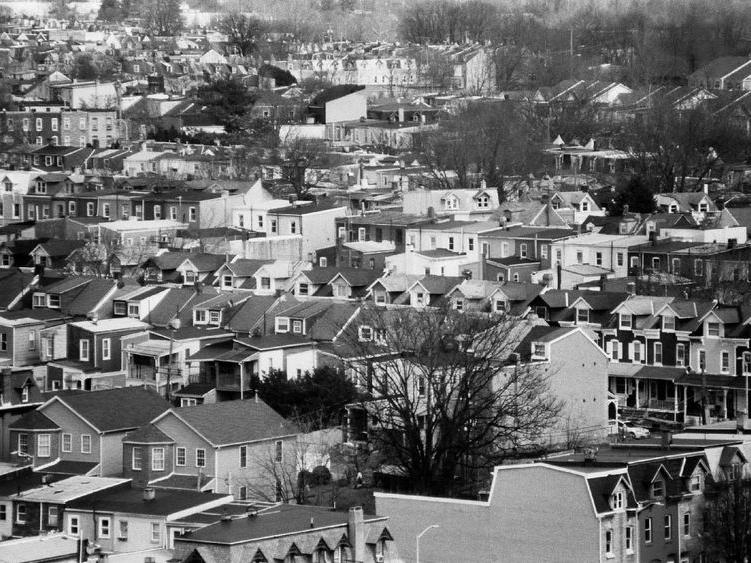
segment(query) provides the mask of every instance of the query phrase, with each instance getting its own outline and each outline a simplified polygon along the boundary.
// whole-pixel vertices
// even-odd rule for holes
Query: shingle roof
[[[297,433],[297,429],[269,406],[262,400],[249,399],[230,401],[173,409],[172,411],[214,445],[226,445],[281,437]]]
[[[42,413],[36,410],[34,410],[25,414],[10,425],[10,429],[33,430],[60,430],[59,426]]]
[[[419,282],[431,295],[444,295],[458,284],[462,282],[465,278],[460,276],[446,276],[428,275],[420,279]]]
[[[70,509],[106,511],[130,514],[137,514],[165,516],[226,498],[226,495],[187,490],[179,490],[159,489],[153,500],[144,500],[143,490],[135,488],[97,494],[73,502],[68,505]]]
[[[128,433],[123,437],[122,441],[125,443],[136,443],[140,444],[155,443],[163,444],[170,443],[174,443],[174,440],[168,436],[153,424],[148,424],[136,430]]]
[[[85,392],[62,396],[58,396],[55,400],[61,401],[101,432],[111,432],[136,428],[152,420],[171,406],[155,392],[139,387],[126,387],[97,391]]]
[[[272,307],[277,299],[275,296],[266,296],[254,295],[229,310],[229,320],[227,324],[230,329],[238,333],[249,332],[259,324],[263,322],[263,318]]]
[[[116,287],[118,281],[105,279],[96,279],[88,283],[85,290],[76,296],[67,306],[63,307],[63,311],[73,316],[85,315],[93,310],[102,299]]]

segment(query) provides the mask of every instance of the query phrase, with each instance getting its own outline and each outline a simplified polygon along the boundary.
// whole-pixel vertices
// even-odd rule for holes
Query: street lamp
[[[416,536],[416,563],[420,563],[420,540],[422,536],[432,529],[441,527],[436,524],[432,524],[426,528]]]

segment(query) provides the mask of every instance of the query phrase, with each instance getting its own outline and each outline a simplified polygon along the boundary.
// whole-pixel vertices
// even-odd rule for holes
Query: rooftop
[[[33,489],[27,490],[15,495],[13,499],[36,502],[63,504],[97,492],[128,483],[129,479],[114,478],[106,477],[73,476],[50,484],[45,484]]]

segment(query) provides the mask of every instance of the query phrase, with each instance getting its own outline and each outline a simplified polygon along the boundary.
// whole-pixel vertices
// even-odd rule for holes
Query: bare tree
[[[703,518],[703,539],[704,547],[713,559],[740,563],[751,559],[751,480],[748,476],[744,477],[738,476],[730,479],[721,479],[708,485],[704,492],[705,498],[705,504]]]
[[[457,492],[457,476],[487,471],[517,447],[535,442],[555,423],[561,408],[560,402],[549,394],[548,374],[533,365],[504,370],[504,363],[519,343],[518,333],[512,320],[503,315],[464,314],[449,308],[430,309],[366,307],[340,338],[346,351],[341,359],[372,398],[359,404],[371,422],[376,443],[390,454],[403,471],[414,491],[449,494]]]
[[[263,23],[258,19],[236,11],[232,11],[221,18],[218,23],[218,30],[227,35],[229,44],[235,47],[240,54],[245,57],[254,53],[257,49],[257,41],[265,29]]]

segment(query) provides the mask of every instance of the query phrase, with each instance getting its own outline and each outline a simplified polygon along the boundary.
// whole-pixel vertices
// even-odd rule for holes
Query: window
[[[659,499],[663,497],[665,493],[665,484],[663,480],[659,479],[654,481],[651,485],[650,492],[651,497],[655,499]]]
[[[195,450],[196,467],[205,467],[206,463],[206,456],[205,449],[199,448]]]
[[[659,270],[660,268],[660,258],[658,257],[653,257],[652,260],[652,268],[655,270]]]
[[[181,466],[181,467],[186,465],[186,447],[177,447],[175,455],[176,459],[176,466]]]
[[[197,323],[206,323],[207,315],[207,311],[203,309],[198,309],[194,310],[194,322]]]
[[[25,503],[18,503],[16,511],[16,524],[25,524],[27,520],[27,507]]]
[[[111,521],[109,517],[99,517],[98,536],[101,538],[110,538],[110,527]]]
[[[584,260],[583,255],[583,251],[577,251],[576,256],[577,263],[583,263]]]
[[[37,456],[44,458],[50,457],[51,453],[51,434],[39,434],[37,441]]]
[[[294,320],[292,323],[292,332],[295,334],[300,334],[303,332],[302,329],[302,321],[298,320]]]
[[[707,335],[709,336],[713,336],[717,337],[720,336],[720,323],[716,322],[707,322]]]
[[[151,543],[161,543],[161,530],[160,523],[156,522],[151,522]]]
[[[449,237],[448,240],[448,249],[452,251],[454,250],[454,237]]]
[[[532,356],[538,358],[546,358],[546,349],[544,344],[540,343],[533,343]]]
[[[309,291],[309,285],[306,283],[299,283],[298,286],[298,295],[308,295]]]
[[[525,243],[521,243],[520,245],[519,256],[522,258],[527,258],[528,252],[527,244]]]
[[[0,521],[6,521],[7,519],[7,505],[3,504],[0,504]]]
[[[219,311],[214,310],[210,310],[209,313],[209,323],[212,324],[218,325],[220,322],[221,316]]]
[[[48,512],[47,525],[50,527],[57,527],[59,519],[59,512],[57,506],[48,506]]]
[[[81,437],[81,453],[87,454],[91,454],[91,435],[83,434]]]
[[[29,130],[30,122],[29,118],[23,118],[22,121],[22,127],[23,131],[27,131]]]
[[[694,275],[697,276],[701,276],[703,272],[703,267],[702,260],[700,259],[695,259],[694,262]]]
[[[596,252],[595,257],[596,265],[601,266],[602,264],[603,259],[602,252]]]
[[[625,330],[631,330],[632,326],[632,314],[622,313],[619,316],[619,328]]]
[[[700,371],[702,371],[706,370],[706,351],[704,350],[699,350],[698,353],[698,367]]]
[[[644,521],[644,539],[645,543],[652,543],[652,518],[646,518]]]
[[[663,360],[663,347],[661,342],[655,342],[653,346],[653,364],[662,364]]]
[[[137,318],[140,316],[139,313],[139,304],[130,304],[129,302],[128,307],[128,316],[133,318]]]
[[[74,536],[78,535],[79,531],[79,516],[70,516],[68,522],[68,533]]]
[[[273,219],[270,222],[270,229],[272,234],[276,234],[277,232],[277,220]]]
[[[616,258],[617,266],[622,267],[624,264],[624,255],[621,251],[616,254]]]
[[[373,340],[373,329],[369,326],[363,326],[365,325],[359,327],[359,340],[363,342],[368,342]]]
[[[29,454],[28,434],[24,433],[19,433],[18,438],[18,445],[17,449],[20,454]]]
[[[464,308],[464,300],[460,298],[458,298],[454,300],[454,309],[458,311],[462,311]]]
[[[6,333],[0,333],[0,351],[7,351],[8,338],[8,334]]]
[[[289,318],[285,317],[276,317],[276,333],[285,333],[289,332]]]
[[[283,443],[280,439],[275,442],[275,461],[278,462],[282,462],[283,460]]]
[[[92,202],[87,202],[86,207],[86,213],[88,217],[94,216],[95,212],[95,204]]]
[[[729,372],[730,368],[730,357],[729,352],[725,351],[721,351],[721,371],[725,373]]]
[[[261,277],[261,288],[264,289],[270,289],[271,282],[271,278],[269,277]]]
[[[142,470],[142,449],[138,446],[134,446],[132,449],[132,461],[131,466],[133,470],[138,471]]]
[[[61,448],[63,452],[67,453],[72,452],[72,434],[68,433],[62,433],[62,441]]]
[[[625,526],[625,548],[627,552],[633,551],[633,526]]]
[[[177,218],[177,209],[175,206],[171,206],[169,211],[170,219],[172,220],[176,220]]]
[[[29,385],[25,385],[22,389],[21,400],[22,403],[27,403],[29,400]]]
[[[156,447],[151,449],[151,465],[152,471],[164,471],[165,467],[165,451],[163,447]]]
[[[693,474],[690,480],[689,484],[689,488],[691,492],[697,493],[702,491],[703,487],[704,476],[699,470]]]
[[[292,234],[296,234],[297,229],[296,228],[296,222],[294,221],[293,220],[290,224],[290,233]]]
[[[469,252],[474,251],[474,238],[468,238],[467,243],[468,241],[468,250],[471,251]]]
[[[58,131],[59,129],[59,123],[58,118],[52,118],[51,121],[51,127],[52,131]]]
[[[637,363],[641,363],[642,359],[642,345],[640,341],[634,341],[632,344],[632,348],[633,352],[632,357],[633,362]]]
[[[662,331],[675,331],[675,317],[671,315],[666,315],[662,317]]]
[[[190,207],[189,210],[189,221],[194,222],[197,218],[197,214],[196,207]]]
[[[89,361],[89,339],[80,339],[79,342],[79,361]]]
[[[747,374],[751,373],[751,352],[744,352],[742,358],[742,364],[743,374]]]
[[[36,131],[42,131],[43,129],[43,120],[40,118],[36,118],[35,121],[35,127]]]
[[[222,283],[223,287],[227,288],[231,288],[232,286],[232,282],[233,278],[232,275],[226,275],[222,276]]]
[[[681,367],[685,365],[685,344],[677,344],[676,349],[676,366]]]
[[[31,331],[28,336],[28,350],[33,352],[36,348],[36,333],[33,331]]]
[[[613,544],[613,534],[612,530],[605,530],[605,550],[607,555],[613,555],[613,550],[612,552]]]
[[[691,537],[691,512],[686,512],[683,516],[682,532],[684,537]]]
[[[242,469],[243,468],[247,467],[247,446],[241,446],[239,449],[239,465]]]
[[[126,303],[121,301],[116,301],[113,305],[113,314],[116,315],[122,315],[122,316],[126,315]]]
[[[128,536],[128,520],[118,520],[118,538],[122,540],[127,540]]]
[[[664,538],[666,542],[672,540],[672,516],[668,514],[664,518]]]
[[[102,341],[102,360],[111,360],[111,338],[104,338]]]
[[[611,508],[615,510],[616,509],[622,509],[624,506],[624,496],[622,491],[618,491],[611,496]]]

